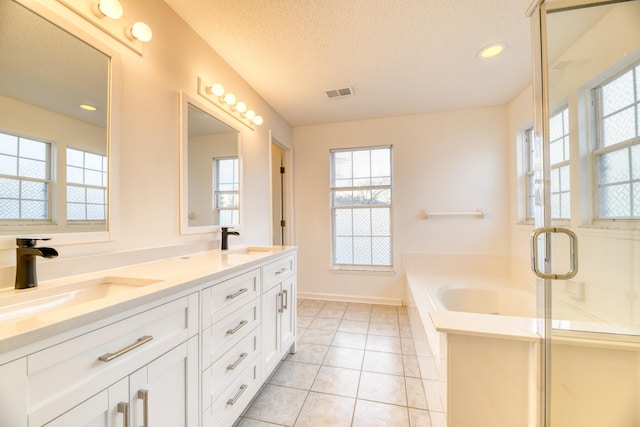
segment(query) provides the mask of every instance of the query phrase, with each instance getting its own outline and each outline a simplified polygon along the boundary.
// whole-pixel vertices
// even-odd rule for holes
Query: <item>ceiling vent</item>
[[[354,91],[352,87],[346,87],[346,88],[327,90],[325,92],[327,98],[331,99],[335,99],[355,95]]]

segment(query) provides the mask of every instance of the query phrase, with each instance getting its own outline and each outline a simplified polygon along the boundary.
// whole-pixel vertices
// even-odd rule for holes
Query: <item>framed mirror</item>
[[[12,0],[0,0],[0,234],[5,235],[98,232],[108,232],[109,199],[108,194],[109,167],[111,56],[86,41],[88,37],[79,38],[68,31],[71,24],[32,1],[19,2]]]
[[[240,139],[240,131],[225,121],[206,105],[182,92],[180,95],[181,125],[181,234],[199,233],[219,230],[220,226],[239,228],[240,222],[241,178]]]

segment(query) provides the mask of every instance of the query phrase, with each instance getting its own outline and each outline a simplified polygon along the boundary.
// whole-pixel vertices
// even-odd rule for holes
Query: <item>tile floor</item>
[[[297,353],[288,356],[268,381],[238,422],[237,427],[297,426],[321,427],[326,426],[350,426],[383,427],[402,426],[419,427],[432,426],[406,312],[403,307],[313,300],[298,300],[298,340]]]

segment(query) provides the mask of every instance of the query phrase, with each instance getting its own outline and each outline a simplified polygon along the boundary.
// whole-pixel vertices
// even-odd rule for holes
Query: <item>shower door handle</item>
[[[578,250],[577,235],[570,229],[563,227],[542,227],[535,230],[531,236],[531,267],[534,273],[539,277],[543,279],[562,280],[572,279],[578,272],[578,267],[577,254]],[[569,237],[570,249],[570,264],[569,271],[563,274],[549,273],[540,270],[538,260],[538,237],[543,234],[548,235],[554,233],[565,234]]]

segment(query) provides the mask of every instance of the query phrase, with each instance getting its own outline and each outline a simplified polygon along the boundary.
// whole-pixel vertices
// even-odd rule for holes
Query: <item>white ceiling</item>
[[[524,12],[532,0],[184,0],[164,0],[292,126],[296,126],[506,104],[524,89],[531,80],[530,23]],[[504,54],[491,60],[480,59],[477,54],[481,48],[495,42],[505,42],[509,47]],[[329,100],[323,91],[353,86],[355,96]]]

